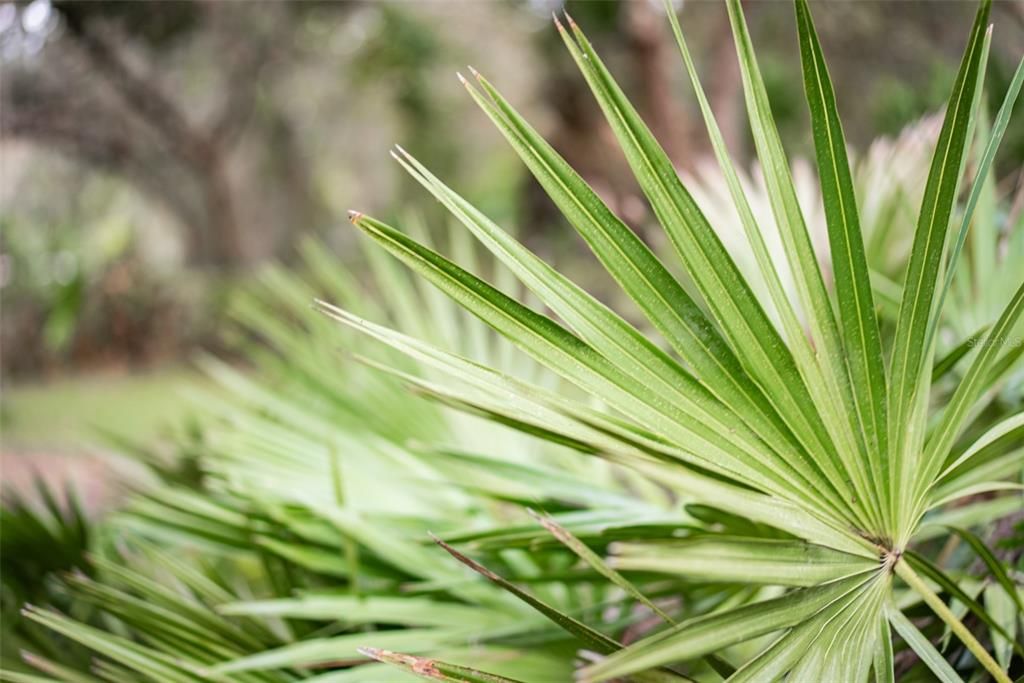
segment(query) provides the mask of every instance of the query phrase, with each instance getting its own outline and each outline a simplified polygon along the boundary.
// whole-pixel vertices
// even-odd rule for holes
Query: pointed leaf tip
[[[559,525],[548,515],[544,513],[540,513],[527,506],[526,510],[528,514],[544,528],[559,540],[568,539],[568,535],[563,528]]]
[[[466,85],[467,85],[467,79],[459,72],[456,73],[456,74],[461,84]]]
[[[504,583],[503,579],[498,575],[486,567],[460,552],[434,534],[428,532],[431,538],[455,559],[491,581],[500,584]]]
[[[398,154],[407,159],[412,159],[413,155],[409,154],[406,150],[406,148],[395,142],[394,147]]]

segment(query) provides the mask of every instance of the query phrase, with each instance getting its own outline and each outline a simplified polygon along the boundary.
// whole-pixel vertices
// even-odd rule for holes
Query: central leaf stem
[[[985,649],[957,617],[953,614],[942,600],[910,566],[909,563],[900,561],[900,554],[897,550],[886,557],[887,565],[892,557],[892,565],[896,574],[906,582],[914,591],[918,593],[934,612],[943,620],[998,683],[1013,683],[1008,676]]]

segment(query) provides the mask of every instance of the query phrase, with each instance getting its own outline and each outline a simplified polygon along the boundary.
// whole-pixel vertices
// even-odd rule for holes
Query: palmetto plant
[[[465,580],[464,567],[421,547],[429,529],[494,555],[488,561],[513,579],[562,584],[537,589],[552,611],[593,613],[622,606],[620,588],[600,576],[572,569],[573,552],[565,548],[521,506],[543,507],[551,514],[540,517],[549,528],[606,545],[608,539],[700,527],[699,519],[678,508],[669,492],[622,467],[423,400],[368,364],[427,374],[432,370],[355,333],[345,340],[346,355],[339,355],[336,325],[308,305],[314,296],[325,296],[494,366],[553,387],[558,381],[528,358],[497,342],[492,331],[419,280],[412,280],[375,246],[362,280],[340,269],[325,248],[306,244],[301,275],[276,267],[266,270],[258,287],[237,300],[232,310],[236,332],[260,338],[248,351],[258,378],[211,359],[204,364],[223,389],[190,396],[202,419],[181,437],[181,447],[202,471],[202,487],[161,464],[163,484],[140,495],[107,524],[118,546],[93,559],[93,577],[68,575],[62,592],[117,626],[104,633],[102,620],[78,623],[49,608],[65,604],[33,599],[27,617],[94,650],[98,658],[72,662],[26,647],[25,660],[57,680],[90,680],[100,670],[118,679],[288,681],[299,675],[318,680],[392,683],[405,675],[358,652],[368,644],[439,656],[450,662],[481,665],[521,680],[569,679],[577,646],[546,619],[496,586]],[[706,606],[757,595],[758,591],[715,591],[673,587],[673,600],[697,594]],[[469,262],[477,259],[463,231],[452,233],[449,247]],[[511,275],[481,262],[480,268],[515,290]],[[0,671],[0,680],[25,681],[24,674]],[[348,354],[366,355],[365,364],[352,362]],[[612,624],[633,621],[622,615],[609,618]]]
[[[911,544],[931,510],[952,499],[1014,484],[979,481],[963,487],[976,454],[1006,437],[1019,470],[1021,414],[994,425],[975,444],[957,444],[979,399],[1017,356],[1011,341],[1024,305],[1024,287],[1019,286],[987,331],[953,395],[939,406],[929,403],[936,330],[976,202],[1020,83],[1020,70],[986,144],[982,166],[958,222],[956,201],[975,122],[989,40],[986,2],[978,12],[936,145],[900,296],[897,321],[885,358],[836,101],[806,3],[796,2],[802,60],[834,272],[834,293],[827,290],[796,197],[739,3],[729,2],[752,132],[806,328],[800,323],[760,235],[696,78],[694,84],[721,164],[780,324],[774,324],[650,133],[574,22],[561,34],[596,97],[655,213],[701,298],[695,302],[635,235],[619,220],[481,75],[467,87],[603,264],[666,342],[663,348],[521,246],[399,148],[395,157],[540,298],[558,321],[521,305],[440,255],[374,218],[353,212],[352,223],[526,352],[607,406],[601,410],[461,360],[321,303],[326,313],[418,358],[428,358],[474,389],[472,397],[452,388],[450,396],[536,431],[541,429],[647,473],[681,495],[775,527],[796,538],[766,543],[734,538],[718,571],[722,580],[771,576],[771,582],[801,587],[775,599],[697,618],[641,640],[582,669],[584,679],[603,680],[695,658],[770,633],[779,635],[729,680],[863,680],[872,668],[879,679],[892,678],[890,626],[944,679],[957,676],[893,601],[895,576],[905,582],[949,627],[995,679],[1009,678],[922,577],[938,575],[932,563],[911,553]],[[688,548],[664,543],[623,543],[611,560],[618,568],[687,574]],[[672,21],[689,71],[695,73],[680,30]],[[1008,582],[1011,600],[1021,598]]]
[[[399,148],[393,155],[465,228],[449,246],[464,267],[442,256],[419,230],[402,231],[357,212],[353,223],[478,320],[464,320],[451,303],[372,256],[378,285],[393,306],[380,309],[320,252],[310,252],[311,281],[274,271],[264,292],[239,306],[239,319],[270,343],[256,358],[271,388],[218,364],[212,369],[241,399],[205,399],[201,406],[214,422],[199,445],[206,491],[164,487],[133,504],[118,524],[144,537],[203,544],[202,560],[130,540],[119,563],[99,560],[101,581],[73,577],[70,589],[115,619],[107,631],[35,608],[31,618],[89,646],[104,658],[94,672],[68,671],[44,662],[49,681],[395,681],[407,678],[498,683],[616,680],[886,681],[909,669],[902,654],[913,651],[940,680],[956,681],[972,661],[999,682],[1021,657],[1018,578],[968,527],[987,524],[1019,508],[1024,414],[982,408],[1020,358],[1021,277],[950,373],[935,353],[985,180],[1024,76],[1020,67],[991,131],[976,122],[988,45],[988,2],[979,10],[936,144],[891,322],[880,317],[836,102],[808,6],[795,4],[833,276],[823,277],[773,121],[739,0],[729,0],[748,112],[783,253],[773,256],[722,141],[676,19],[670,19],[754,262],[746,269],[737,263],[578,26],[558,27],[599,103],[689,280],[687,287],[599,198],[484,77],[465,85],[646,321],[639,328],[542,261]],[[471,257],[471,234],[502,264],[488,283]],[[371,368],[337,360],[338,332],[331,318],[357,331],[339,340]],[[964,203],[957,199],[972,143],[980,151]],[[498,335],[525,353],[518,360],[493,346]],[[547,508],[534,523],[519,509],[524,503]],[[314,296],[326,318],[301,311]],[[523,304],[509,274],[533,293]],[[446,410],[405,393],[403,384]]]

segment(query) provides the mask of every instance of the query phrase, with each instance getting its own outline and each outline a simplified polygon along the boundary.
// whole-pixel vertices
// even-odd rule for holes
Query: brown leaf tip
[[[37,655],[24,649],[20,649],[19,653],[22,659],[27,663],[41,669],[43,668],[43,659]]]
[[[431,532],[428,533],[430,537],[447,552],[460,562],[469,567],[489,580],[499,584],[503,582],[500,576],[474,560],[460,552]]]
[[[552,518],[545,514],[541,514],[527,507],[527,512],[546,530],[554,536],[558,540],[562,542],[571,542],[572,538],[570,534]]]
[[[361,647],[356,650],[366,656],[381,662],[406,667],[414,673],[421,676],[441,680],[447,680],[437,668],[434,660],[371,647]]]
[[[386,656],[387,651],[372,647],[366,646],[356,648],[358,652],[366,656],[379,661],[383,661],[382,657]]]
[[[348,213],[349,219],[351,223],[355,224],[365,215],[361,212],[353,210],[349,210]]]

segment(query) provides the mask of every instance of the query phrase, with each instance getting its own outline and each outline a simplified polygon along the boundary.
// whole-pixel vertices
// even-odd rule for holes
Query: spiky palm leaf
[[[29,650],[66,660],[87,661],[88,653],[71,645],[69,641],[54,638],[53,634],[22,618],[18,611],[27,603],[69,608],[67,592],[62,591],[58,579],[60,573],[86,566],[85,557],[93,541],[92,529],[73,489],[62,496],[41,478],[35,480],[32,491],[24,492],[5,487],[0,498],[0,611],[2,618],[0,667],[18,669],[22,650]],[[85,616],[79,608],[78,616]]]

